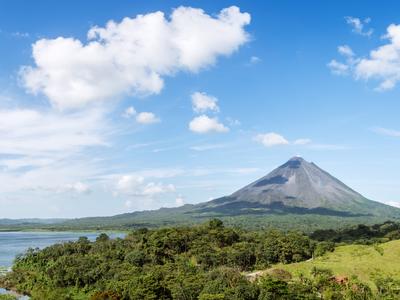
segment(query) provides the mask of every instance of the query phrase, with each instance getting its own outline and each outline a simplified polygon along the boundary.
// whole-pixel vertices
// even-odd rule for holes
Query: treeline
[[[354,226],[336,230],[332,229],[326,230],[317,230],[309,236],[314,240],[319,241],[328,241],[336,243],[348,243],[371,244],[385,242],[392,240],[400,239],[400,223],[395,222],[391,221],[388,221],[381,224],[370,225],[370,226],[361,224]]]
[[[283,232],[275,230],[261,231],[244,231],[239,229],[225,227],[221,221],[216,219],[200,226],[168,228],[151,230],[145,229],[135,230],[123,239],[110,239],[106,234],[102,234],[92,243],[86,238],[81,238],[77,241],[54,245],[41,250],[32,248],[24,254],[16,258],[12,272],[0,279],[0,285],[31,296],[34,299],[89,299],[93,300],[152,299],[209,300],[224,299],[228,300],[305,299],[333,299],[375,299],[369,287],[353,277],[344,283],[337,280],[329,270],[313,270],[313,273],[295,280],[287,271],[277,270],[252,280],[244,274],[257,269],[265,269],[276,263],[289,263],[303,261],[332,250],[334,245],[331,241],[318,242],[299,232]],[[399,285],[382,278],[381,286],[386,286],[379,295],[390,294],[398,296],[393,288]]]

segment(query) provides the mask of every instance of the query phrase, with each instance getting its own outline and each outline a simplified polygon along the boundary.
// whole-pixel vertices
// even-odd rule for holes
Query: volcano
[[[127,228],[150,227],[190,224],[202,222],[211,218],[220,218],[229,224],[250,227],[262,228],[269,226],[286,229],[299,229],[307,231],[323,228],[336,228],[353,224],[376,224],[389,220],[400,221],[400,209],[374,201],[368,199],[352,189],[313,163],[307,161],[300,157],[294,157],[267,175],[253,182],[228,196],[197,204],[187,204],[181,207],[169,208],[163,208],[151,211],[140,211],[108,217],[95,217],[70,220],[60,225],[70,228]]]
[[[229,214],[262,213],[282,213],[315,214],[345,216],[372,216],[399,215],[400,209],[388,206],[379,202],[371,201],[352,189],[336,178],[313,163],[307,161],[300,157],[294,157],[265,176],[248,185],[228,196],[217,199],[198,205],[197,212],[217,212]]]

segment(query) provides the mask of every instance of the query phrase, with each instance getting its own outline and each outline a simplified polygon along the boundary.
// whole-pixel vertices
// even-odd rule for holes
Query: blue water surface
[[[0,232],[0,267],[11,267],[14,259],[16,255],[23,253],[30,248],[42,248],[58,243],[77,240],[80,237],[85,236],[91,240],[94,240],[101,233],[97,232]],[[125,234],[121,233],[107,233],[111,238],[124,237]]]

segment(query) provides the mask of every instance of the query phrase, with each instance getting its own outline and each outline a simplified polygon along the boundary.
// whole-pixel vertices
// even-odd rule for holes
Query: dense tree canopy
[[[32,299],[117,299],[180,299],[184,300],[195,299],[207,300],[216,299],[319,299],[372,299],[371,289],[356,279],[350,279],[345,285],[335,281],[333,274],[326,270],[314,270],[308,279],[293,280],[291,275],[278,270],[255,280],[249,280],[244,274],[256,269],[265,269],[276,263],[289,263],[303,261],[335,249],[332,241],[315,242],[309,237],[299,232],[284,232],[276,230],[260,231],[248,231],[227,227],[219,220],[213,220],[200,226],[153,229],[155,230],[141,229],[131,232],[123,239],[110,239],[106,234],[102,234],[92,243],[86,238],[81,238],[77,241],[54,245],[41,250],[32,248],[24,254],[16,258],[12,271],[0,280],[0,284],[32,296]],[[397,293],[392,287],[399,287],[398,283],[382,278],[381,283],[382,289],[378,292],[382,294]]]

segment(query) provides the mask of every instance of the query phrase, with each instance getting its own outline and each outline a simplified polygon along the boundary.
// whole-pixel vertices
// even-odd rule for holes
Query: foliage
[[[249,282],[240,272],[252,270],[261,265],[266,266],[280,262],[285,263],[305,260],[312,257],[314,242],[307,236],[299,232],[263,231],[245,231],[240,229],[226,227],[219,219],[214,219],[202,225],[187,227],[164,228],[151,230],[141,229],[131,232],[123,239],[110,239],[106,234],[102,234],[92,243],[86,238],[81,238],[77,241],[53,245],[42,250],[30,249],[23,255],[16,258],[12,272],[6,275],[2,285],[14,288],[24,293],[31,295],[33,299],[90,299],[199,299],[221,298],[226,299],[258,299],[259,287]],[[276,243],[271,242],[276,239]]]
[[[11,295],[0,295],[0,300],[17,300],[17,298],[15,296]]]
[[[394,269],[399,267],[393,262],[398,257],[399,241],[369,246],[358,245],[342,246],[335,249],[333,241],[316,242],[303,233],[294,231],[285,232],[274,230],[246,231],[238,228],[226,227],[224,223],[216,218],[204,224],[188,227],[180,227],[153,229],[139,229],[131,232],[123,239],[110,239],[106,234],[102,234],[92,243],[86,238],[81,238],[77,241],[54,245],[41,250],[37,249],[30,249],[24,254],[17,257],[11,272],[0,278],[0,285],[30,295],[32,299],[117,300],[167,299],[190,300],[194,299],[209,300],[315,299],[373,299],[377,297],[384,299],[399,299],[399,281],[393,277],[378,276],[374,267],[374,278],[353,277],[347,270],[355,270],[354,263],[361,269],[376,261],[379,266],[390,270],[389,259]],[[256,269],[267,268],[277,264],[278,268],[269,269],[263,277],[251,281],[246,278],[245,274]],[[379,226],[378,231],[393,232],[394,226],[388,223]],[[364,227],[359,227],[354,235],[371,231]],[[346,274],[345,278],[338,277],[337,274]],[[397,244],[397,248],[391,247],[391,243]],[[380,286],[378,290],[373,282]]]
[[[400,240],[385,243],[370,245],[345,245],[336,247],[333,252],[328,252],[322,256],[314,258],[313,260],[305,261],[286,265],[278,264],[274,268],[281,268],[293,274],[295,279],[303,278],[305,277],[315,282],[324,278],[329,278],[334,276],[345,277],[350,281],[355,277],[359,279],[359,289],[361,289],[360,284],[365,285],[375,293],[385,295],[385,290],[392,291],[392,293],[397,290],[400,294],[400,259]],[[325,276],[319,276],[323,272],[327,272]],[[400,299],[400,295],[396,298],[396,299]]]
[[[317,230],[310,235],[312,239],[320,241],[326,241],[338,243],[346,243],[371,244],[389,241],[389,240],[393,240],[400,239],[400,223],[391,221],[388,221],[381,224],[368,225],[362,224],[350,227],[339,229]]]

